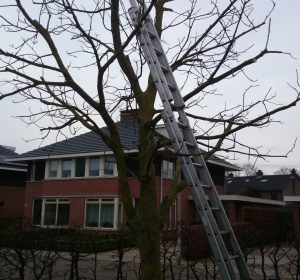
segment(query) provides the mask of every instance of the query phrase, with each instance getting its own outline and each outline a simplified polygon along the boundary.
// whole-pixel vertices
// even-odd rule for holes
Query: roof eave
[[[217,165],[224,167],[225,167],[225,171],[240,171],[244,170],[242,168],[236,167],[230,164],[227,164],[221,163],[217,161],[209,160],[208,158],[207,162]]]
[[[69,154],[49,155],[41,156],[25,157],[13,158],[5,159],[5,161],[10,162],[17,162],[32,161],[36,160],[53,159],[67,158],[82,157],[96,156],[99,155],[99,156],[104,155],[111,155],[114,153],[111,151],[104,151],[100,152],[95,152],[85,153]],[[134,149],[130,150],[124,150],[124,153],[137,153],[138,151],[138,149]]]

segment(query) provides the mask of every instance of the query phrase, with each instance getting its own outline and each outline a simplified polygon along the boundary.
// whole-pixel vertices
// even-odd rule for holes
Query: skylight
[[[265,180],[261,180],[261,182],[267,182],[267,179],[263,179]]]

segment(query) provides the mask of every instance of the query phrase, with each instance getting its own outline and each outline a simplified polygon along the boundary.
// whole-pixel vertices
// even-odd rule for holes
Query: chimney
[[[294,176],[296,176],[296,171],[294,167],[291,171],[291,174]]]
[[[256,173],[256,177],[262,177],[263,176],[263,172],[260,170],[259,169]]]
[[[234,176],[234,174],[233,173],[229,173],[228,176],[228,178],[233,178]]]
[[[139,109],[132,109],[130,110],[120,110],[120,122],[136,119],[137,119],[139,113]]]

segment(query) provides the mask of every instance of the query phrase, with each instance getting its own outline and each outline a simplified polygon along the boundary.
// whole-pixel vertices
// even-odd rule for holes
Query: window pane
[[[32,163],[31,170],[31,181],[34,181],[35,179],[36,165],[36,163]]]
[[[58,162],[57,160],[52,160],[54,161],[50,161],[50,166],[49,177],[55,177],[57,176]]]
[[[85,227],[98,227],[99,215],[99,204],[86,204],[86,212],[85,223]]]
[[[173,162],[169,161],[168,164],[168,176],[169,178],[173,178],[174,174],[174,166]]]
[[[135,211],[136,215],[139,215],[140,202],[140,198],[134,198],[134,203]]]
[[[56,209],[57,205],[55,204],[46,204],[45,207],[44,224],[45,225],[55,225],[56,213]]]
[[[100,160],[100,158],[90,158],[90,165],[89,176],[99,176]]]
[[[163,160],[163,176],[168,176],[168,161],[167,160]]]
[[[114,226],[114,204],[101,204],[101,210],[100,223],[100,227],[107,228],[113,228]]]
[[[75,177],[84,177],[85,175],[85,158],[77,158],[76,160],[76,164]]]
[[[67,226],[69,222],[69,216],[70,204],[58,204],[57,222],[56,226],[57,225],[60,226]]]
[[[34,225],[40,225],[41,223],[42,206],[42,199],[34,199],[33,202],[33,206],[32,223]]]
[[[105,159],[105,165],[104,174],[107,175],[113,175],[114,161],[114,157],[112,156],[106,156]]]
[[[272,193],[271,196],[271,200],[278,200],[278,197],[276,193]]]
[[[72,160],[63,160],[62,165],[62,177],[71,177],[71,172]]]

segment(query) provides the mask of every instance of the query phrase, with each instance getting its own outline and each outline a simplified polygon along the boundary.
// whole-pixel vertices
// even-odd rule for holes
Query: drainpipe
[[[181,192],[178,193],[177,201],[178,215],[177,213],[178,223],[178,237],[177,241],[178,247],[178,254],[177,259],[178,265],[181,265],[182,250],[181,245]],[[181,173],[180,171],[178,178],[178,182],[180,182]]]
[[[163,189],[163,156],[161,156],[161,167],[160,182],[160,203],[162,203]]]

